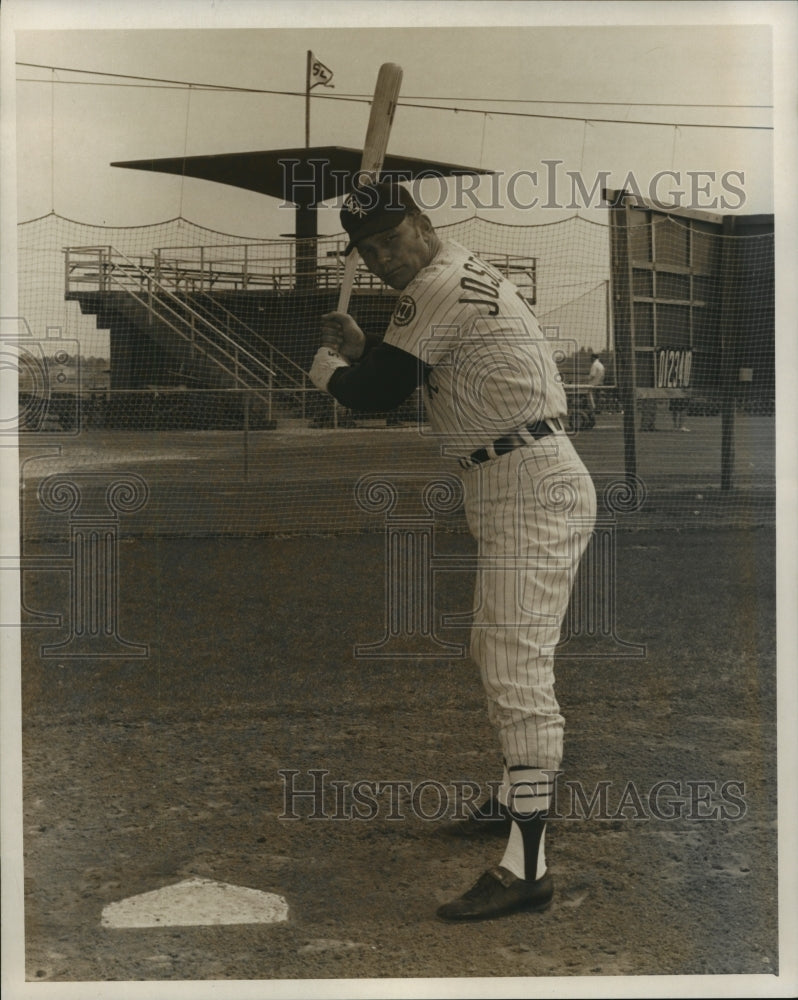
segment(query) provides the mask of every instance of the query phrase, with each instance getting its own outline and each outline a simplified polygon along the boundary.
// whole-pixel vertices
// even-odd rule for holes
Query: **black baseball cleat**
[[[483,873],[472,888],[460,897],[438,908],[435,915],[447,922],[485,920],[499,917],[522,911],[542,910],[548,907],[553,896],[553,878],[547,873],[537,880],[522,880],[505,868],[498,866]]]
[[[469,815],[462,819],[454,820],[442,826],[439,831],[445,836],[452,837],[474,837],[486,834],[507,837],[511,831],[512,820],[507,808],[500,803],[497,798],[490,798],[477,807],[470,807]]]

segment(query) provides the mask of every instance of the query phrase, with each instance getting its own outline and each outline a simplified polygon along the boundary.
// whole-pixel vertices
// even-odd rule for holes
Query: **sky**
[[[144,226],[179,217],[224,234],[270,240],[294,231],[294,208],[269,197],[202,180],[110,167],[113,161],[294,147],[305,144],[305,56],[309,50],[331,70],[333,87],[313,88],[310,117],[310,145],[362,146],[376,75],[382,62],[399,62],[405,75],[388,151],[496,171],[465,194],[452,182],[427,181],[417,189],[437,226],[475,216],[512,225],[546,225],[578,214],[605,225],[607,218],[596,193],[603,187],[629,187],[646,196],[710,211],[749,214],[774,213],[774,129],[784,97],[773,72],[784,39],[768,4],[659,4],[469,4],[353,3],[320,5],[246,0],[163,4],[15,0],[3,32],[3,129],[16,143],[14,186],[5,174],[2,217],[23,222],[52,214],[99,226]],[[68,320],[90,353],[107,353],[106,335],[95,336],[91,320],[75,315]],[[319,211],[319,234],[339,234],[338,203],[329,203]],[[274,94],[203,90],[188,83],[278,91]],[[54,290],[40,300],[41,310],[55,314]]]
[[[17,32],[15,60],[58,69],[16,66],[17,212],[22,221],[54,211],[73,220],[103,225],[141,225],[180,216],[222,232],[272,239],[293,228],[293,212],[274,199],[207,182],[109,167],[111,161],[301,146],[304,140],[305,53],[310,50],[333,71],[334,88],[315,87],[311,104],[311,144],[361,147],[368,115],[368,104],[325,98],[371,94],[380,63],[393,60],[404,68],[402,91],[388,150],[500,171],[498,190],[485,178],[475,190],[479,205],[449,189],[435,220],[439,223],[474,214],[516,224],[550,222],[573,214],[569,171],[579,171],[588,191],[603,171],[616,187],[631,173],[645,196],[659,172],[668,171],[655,189],[665,200],[675,190],[694,207],[716,209],[725,193],[731,212],[773,212],[773,88],[770,26],[741,24],[509,26],[383,27],[148,29],[143,18],[140,27],[119,29],[22,30]],[[68,68],[181,81],[298,92],[298,96],[214,92],[66,72]],[[321,233],[340,233],[335,205],[321,213]],[[410,101],[459,107],[459,111],[409,107]],[[441,189],[432,181],[426,196],[436,202]],[[510,117],[507,112],[535,113],[551,117]],[[690,172],[707,171],[710,176],[694,182]],[[723,187],[728,172],[736,194]],[[627,124],[631,120],[666,124]],[[749,128],[696,127],[732,125]]]

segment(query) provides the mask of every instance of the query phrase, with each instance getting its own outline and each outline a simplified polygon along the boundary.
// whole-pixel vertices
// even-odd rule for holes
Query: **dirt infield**
[[[63,634],[57,629],[23,629],[23,712],[27,974],[33,981],[311,980],[465,977],[545,977],[776,973],[778,968],[776,814],[775,531],[639,531],[618,533],[616,639],[645,646],[645,656],[601,655],[583,638],[565,650],[558,664],[558,693],[566,719],[566,759],[548,853],[557,891],[552,910],[463,928],[437,922],[433,910],[500,858],[501,844],[443,837],[440,801],[453,813],[459,781],[486,787],[501,769],[476,670],[466,658],[356,659],[352,645],[379,640],[385,623],[381,535],[288,539],[128,538],[121,545],[120,635],[148,646],[147,657],[105,660],[41,658],[40,646]],[[289,921],[274,925],[111,930],[100,925],[106,904],[192,876],[281,893],[289,903]],[[68,613],[68,585],[62,574],[30,575],[28,604]],[[472,576],[447,572],[437,592],[440,614],[470,608]],[[356,782],[382,782],[371,818],[356,815],[350,794]],[[452,554],[471,552],[469,537],[452,533],[441,541]],[[288,771],[295,790],[324,786],[323,799],[289,798]],[[464,628],[440,628],[447,641],[465,642]]]

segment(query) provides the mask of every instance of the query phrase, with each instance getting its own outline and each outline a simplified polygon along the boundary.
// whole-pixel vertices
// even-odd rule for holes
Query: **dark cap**
[[[360,240],[394,228],[400,224],[407,214],[408,209],[418,209],[409,192],[394,180],[356,188],[347,196],[340,213],[341,223],[351,239],[343,254],[348,255],[355,247]]]

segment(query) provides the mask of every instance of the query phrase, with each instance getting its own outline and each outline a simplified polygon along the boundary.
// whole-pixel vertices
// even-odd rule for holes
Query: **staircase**
[[[95,313],[98,328],[124,328],[143,332],[168,360],[170,381],[179,381],[188,387],[249,389],[268,406],[290,413],[298,412],[309,385],[307,373],[206,291],[179,292],[170,288],[156,276],[152,262],[145,257],[134,259],[109,246],[70,248],[66,252],[66,298],[79,300],[82,311]]]

